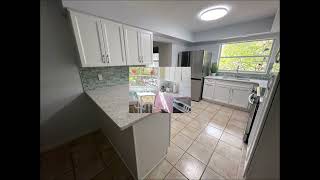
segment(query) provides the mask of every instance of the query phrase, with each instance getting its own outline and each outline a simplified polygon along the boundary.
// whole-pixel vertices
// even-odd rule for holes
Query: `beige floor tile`
[[[171,127],[170,135],[170,139],[172,139],[178,134],[179,130],[175,129],[176,128]]]
[[[225,129],[225,132],[227,132],[233,135],[239,137],[237,138],[242,138],[244,134],[244,130],[232,124],[228,123],[228,124]]]
[[[210,158],[213,151],[212,149],[208,148],[200,143],[196,141],[194,141],[192,145],[191,145],[187,151],[188,153],[199,160],[206,165],[207,164],[208,164]]]
[[[204,145],[208,148],[212,150],[214,150],[214,149],[217,144],[219,140],[219,139],[216,138],[208,135],[204,133],[201,133],[197,139],[195,140],[198,142]]]
[[[241,129],[245,130],[247,123],[246,122],[237,120],[232,117],[231,117],[228,123],[229,124],[230,124],[234,125],[240,128]]]
[[[172,168],[168,175],[165,177],[165,180],[188,180],[186,177],[175,168]]]
[[[148,175],[147,179],[150,179],[155,180],[164,179],[165,177],[170,171],[173,167],[167,160],[164,160]]]
[[[231,115],[231,113],[235,110],[231,108],[226,106],[222,106],[220,109],[220,111],[223,111]]]
[[[211,103],[207,106],[214,109],[221,110],[219,109],[223,106],[217,104]]]
[[[201,180],[224,180],[224,178],[209,168],[207,166],[201,178]]]
[[[205,168],[205,165],[195,158],[190,155],[186,153],[185,153],[178,162],[175,166],[181,173],[189,179],[200,179],[201,176]]]
[[[230,118],[232,115],[232,111],[224,111],[220,109],[218,112],[219,112],[219,114],[227,116]]]
[[[208,107],[204,109],[204,110],[213,114],[214,114],[219,111],[219,109],[211,106],[210,104]]]
[[[191,118],[196,118],[194,117],[198,116],[198,113],[192,112],[192,111],[188,113],[185,113],[185,115]]]
[[[203,109],[195,107],[192,107],[191,112],[197,114],[198,114],[203,111]]]
[[[226,143],[222,141],[219,141],[215,149],[215,152],[225,157],[236,162],[240,162],[242,154],[242,152],[241,150]]]
[[[171,127],[172,127],[178,130],[179,131],[183,129],[183,128],[187,125],[183,123],[176,120],[172,121],[171,122]]]
[[[171,113],[171,118],[175,119],[181,116],[183,114],[179,113]]]
[[[228,122],[230,118],[231,117],[227,114],[221,111],[218,111],[211,119],[211,120],[223,122]]]
[[[234,110],[232,115],[235,117],[246,119],[249,117],[249,113],[244,111],[236,110]]]
[[[222,132],[222,130],[220,130],[211,126],[207,126],[204,130],[203,133],[214,137],[218,139],[220,139]]]
[[[209,122],[208,125],[221,130],[225,130],[224,129],[227,125],[227,121],[217,121],[213,120]]]
[[[227,179],[236,179],[237,176],[238,164],[235,162],[226,158],[215,152],[214,152],[212,156],[208,165],[208,167],[222,176]]]
[[[194,127],[188,127],[188,126],[184,128],[181,130],[181,133],[185,135],[194,140],[195,139],[196,139],[201,132],[201,130],[193,128]]]
[[[178,146],[182,149],[186,151],[192,143],[193,141],[192,139],[186,136],[181,133],[178,133],[172,140],[173,143]]]
[[[207,125],[207,123],[200,121],[195,120],[195,121],[190,122],[187,126],[187,127],[191,127],[199,130],[203,130]]]
[[[173,143],[171,143],[169,149],[168,147],[168,152],[166,158],[166,160],[172,164],[173,165],[175,165],[181,157],[183,155],[184,151],[176,145]]]
[[[226,132],[223,132],[223,133],[220,140],[221,140],[227,143],[228,144],[238,148],[241,149],[243,145],[243,143],[242,139],[230,134]]]
[[[186,125],[189,124],[192,120],[193,119],[186,114],[188,113],[185,113],[185,114],[176,119],[178,121]]]

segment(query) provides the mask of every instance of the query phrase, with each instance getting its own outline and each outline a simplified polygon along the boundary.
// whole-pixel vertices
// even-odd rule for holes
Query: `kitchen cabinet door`
[[[174,81],[178,83],[180,82],[182,77],[181,74],[181,67],[175,67],[175,69],[174,73],[175,73],[174,77]]]
[[[171,71],[170,67],[163,67],[165,70],[165,79],[166,81],[170,81],[170,71]]]
[[[141,63],[145,65],[150,64],[152,63],[153,47],[153,36],[151,32],[144,31],[140,31],[140,44],[139,48],[140,48]]]
[[[215,84],[215,86],[213,96],[213,100],[223,103],[227,104],[229,103],[230,95],[230,86],[226,86],[222,84],[217,84],[219,83]]]
[[[248,96],[250,95],[251,91],[250,89],[246,88],[236,87],[232,87],[231,91],[230,104],[236,106],[244,108],[248,108]]]
[[[128,26],[123,26],[124,32],[125,45],[125,49],[126,55],[127,65],[140,65],[141,63],[141,61],[139,57],[140,56],[139,47],[139,37],[140,37],[139,33],[139,29]]]
[[[182,79],[182,81],[186,81],[187,79],[187,81],[191,80],[191,67],[181,67]]]
[[[126,61],[125,56],[124,47],[123,30],[122,25],[114,22],[103,19],[101,19],[101,24],[102,26],[104,43],[105,45],[106,59],[108,66],[121,66],[126,65]]]
[[[169,77],[170,81],[174,81],[175,79],[175,67],[167,67],[170,68],[170,79]]]
[[[96,17],[80,13],[69,10],[71,19],[73,31],[74,33],[82,67],[96,67],[107,66],[104,56],[105,54],[104,49],[104,44],[102,34],[102,30],[101,26],[100,19]]]
[[[213,99],[214,88],[214,84],[205,83],[204,86],[203,91],[202,98],[209,99]]]

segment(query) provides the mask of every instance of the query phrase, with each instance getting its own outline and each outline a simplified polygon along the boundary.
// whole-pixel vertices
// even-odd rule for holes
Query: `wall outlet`
[[[98,74],[98,79],[99,81],[103,80],[102,74]]]

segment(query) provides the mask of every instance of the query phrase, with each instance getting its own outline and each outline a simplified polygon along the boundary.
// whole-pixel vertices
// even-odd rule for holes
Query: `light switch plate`
[[[103,80],[102,74],[98,74],[98,80],[101,80],[99,81]]]

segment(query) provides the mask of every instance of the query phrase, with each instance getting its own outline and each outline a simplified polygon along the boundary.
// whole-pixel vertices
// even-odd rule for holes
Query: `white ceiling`
[[[133,25],[140,26],[147,29],[151,27],[161,33],[162,31],[167,32],[167,35],[176,37],[183,36],[187,41],[189,36],[191,41],[193,32],[205,31],[224,26],[241,23],[264,18],[274,16],[279,6],[279,0],[254,0],[244,1],[240,0],[218,1],[79,1],[63,0],[64,6],[80,10],[128,24]],[[200,11],[205,8],[218,5],[227,5],[230,9],[229,13],[224,17],[215,21],[204,22],[199,20],[197,16]]]

